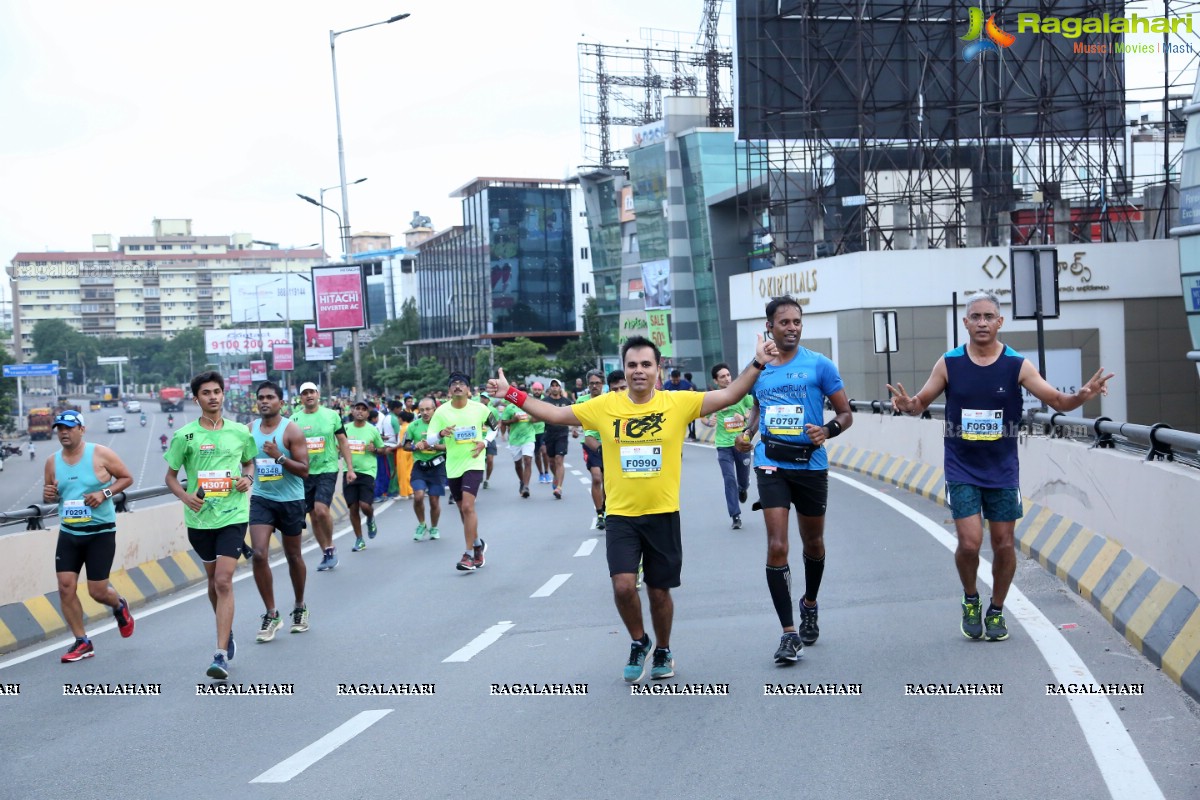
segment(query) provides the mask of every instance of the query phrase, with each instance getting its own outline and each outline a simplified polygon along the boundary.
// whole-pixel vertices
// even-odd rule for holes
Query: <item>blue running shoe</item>
[[[226,649],[227,655],[227,660],[231,662],[234,658],[235,652],[235,643],[233,634],[231,630]]]
[[[631,643],[630,654],[624,670],[624,680],[629,683],[637,683],[644,677],[646,670],[646,660],[652,649],[652,642],[649,636],[644,635],[644,644],[637,642]]]
[[[674,667],[675,664],[672,652],[668,649],[659,648],[654,650],[650,674],[651,678],[655,680],[669,678],[675,676]]]
[[[216,680],[226,680],[229,676],[229,671],[226,657],[218,653],[214,655],[214,659],[206,672],[207,676]]]
[[[361,538],[357,538],[351,552],[360,552],[366,549],[367,546],[365,541]]]
[[[368,538],[372,539],[376,538],[377,534],[377,527],[375,519],[373,517],[369,519],[367,524]]]

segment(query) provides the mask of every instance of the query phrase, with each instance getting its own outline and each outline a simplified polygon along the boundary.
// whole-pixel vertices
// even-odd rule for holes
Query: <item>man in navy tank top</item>
[[[768,586],[783,634],[774,656],[777,665],[790,665],[802,658],[804,645],[813,645],[819,637],[817,597],[825,563],[824,529],[828,492],[828,458],[823,444],[853,424],[852,410],[837,367],[828,357],[799,345],[803,324],[800,303],[789,295],[772,299],[766,307],[766,334],[775,341],[777,355],[762,368],[751,392],[754,400],[742,432],[733,441],[738,452],[750,452],[755,434],[761,433],[760,443],[754,448],[754,463],[759,501],[753,508],[762,507],[768,538],[766,577]],[[797,630],[792,609],[791,578],[789,562],[789,516],[792,505],[796,508],[801,539],[805,581],[805,592],[799,604],[800,620]],[[831,402],[835,416],[824,423],[824,400]]]
[[[1016,521],[1024,515],[1019,485],[1018,432],[1023,409],[1022,387],[1057,412],[1070,412],[1096,396],[1107,394],[1107,381],[1114,376],[1101,369],[1075,394],[1063,394],[1047,382],[1029,360],[997,339],[1004,321],[996,295],[983,291],[968,298],[963,323],[968,335],[968,343],[946,353],[936,364],[928,381],[918,393],[909,397],[902,384],[888,385],[896,409],[911,415],[921,414],[943,391],[946,396],[944,452],[948,502],[955,522],[958,544],[954,558],[963,588],[961,632],[969,639],[1006,640],[1009,635],[1002,607],[1017,567],[1014,537]],[[982,520],[987,518],[993,554],[992,600],[984,613],[976,583],[983,533]]]
[[[83,610],[76,590],[80,573],[86,566],[88,592],[93,600],[112,609],[122,638],[132,636],[135,624],[126,601],[120,597],[109,581],[116,545],[116,512],[112,497],[133,484],[131,474],[117,454],[108,447],[84,442],[84,418],[77,412],[68,409],[55,416],[53,430],[63,449],[46,460],[44,471],[43,502],[57,502],[60,522],[55,561],[62,614],[76,639],[60,661],[67,663],[93,657],[94,649],[84,627]]]

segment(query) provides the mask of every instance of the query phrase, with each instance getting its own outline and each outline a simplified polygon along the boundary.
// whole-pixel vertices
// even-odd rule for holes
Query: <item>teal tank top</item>
[[[94,455],[95,444],[85,443],[81,459],[72,466],[63,460],[61,451],[55,454],[55,480],[58,488],[59,502],[60,532],[76,535],[89,535],[115,532],[116,509],[111,499],[107,499],[95,508],[86,507],[83,500],[84,495],[103,490],[112,484],[111,480],[102,484],[95,475]]]
[[[284,418],[270,435],[260,432],[261,419],[255,421],[251,430],[258,451],[255,458],[254,495],[278,502],[287,502],[305,499],[305,495],[303,479],[289,472],[265,453],[263,447],[266,442],[273,440],[285,457],[291,458],[291,451],[284,446],[283,439],[287,426],[294,423]]]

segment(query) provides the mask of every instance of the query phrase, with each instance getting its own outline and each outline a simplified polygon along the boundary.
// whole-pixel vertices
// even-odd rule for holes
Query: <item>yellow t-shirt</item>
[[[646,403],[640,405],[633,403],[626,392],[610,392],[571,407],[584,428],[599,432],[603,450],[606,502],[607,513],[621,516],[635,516],[679,511],[682,447],[688,424],[700,416],[704,392],[673,392],[660,390]]]

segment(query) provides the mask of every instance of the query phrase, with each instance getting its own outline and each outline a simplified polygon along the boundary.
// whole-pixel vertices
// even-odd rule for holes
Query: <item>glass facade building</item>
[[[490,342],[522,336],[551,339],[576,336],[576,311],[574,307],[574,249],[571,225],[571,186],[563,181],[477,178],[452,194],[462,198],[463,225],[436,235],[421,245],[417,263],[421,316],[421,339],[414,343],[421,355],[430,355],[471,373],[475,349]]]

